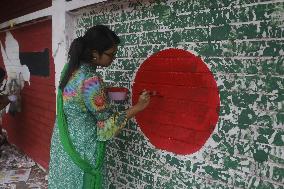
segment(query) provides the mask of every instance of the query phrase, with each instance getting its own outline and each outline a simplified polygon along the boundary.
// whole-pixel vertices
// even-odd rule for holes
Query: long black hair
[[[6,75],[6,73],[4,69],[0,67],[0,80],[3,80]]]
[[[68,66],[65,74],[61,80],[59,86],[60,89],[63,90],[70,78],[73,72],[79,68],[81,64],[81,62],[89,63],[93,62],[92,61],[93,56],[91,51],[96,50],[100,56],[103,52],[107,50],[120,43],[120,39],[119,38],[115,33],[114,31],[110,30],[107,26],[101,25],[97,25],[88,29],[84,35],[84,36],[74,39],[72,43],[71,44],[68,54]]]

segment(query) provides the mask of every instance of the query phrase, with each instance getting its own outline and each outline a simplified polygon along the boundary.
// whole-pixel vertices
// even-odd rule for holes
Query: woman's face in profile
[[[105,51],[100,55],[95,50],[93,53],[93,62],[94,64],[102,67],[106,67],[110,66],[113,61],[116,57],[117,50],[117,46],[115,46]]]

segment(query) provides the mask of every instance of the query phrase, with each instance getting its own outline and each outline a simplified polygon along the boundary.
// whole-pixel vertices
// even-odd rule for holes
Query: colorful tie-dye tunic
[[[112,138],[120,128],[126,124],[126,112],[114,112],[113,108],[110,106],[108,98],[105,92],[105,86],[100,76],[96,72],[95,67],[85,64],[83,64],[73,75],[64,89],[63,94],[64,111],[68,126],[69,136],[78,153],[85,159],[94,165],[96,161],[96,141],[106,141]],[[73,162],[64,150],[59,137],[59,131],[56,123],[55,125],[51,145],[49,171],[49,176],[48,180],[49,184],[49,189],[78,189],[83,188],[83,182],[84,172],[76,165]],[[106,184],[105,167],[101,170],[103,171],[104,188],[106,188],[107,182]]]

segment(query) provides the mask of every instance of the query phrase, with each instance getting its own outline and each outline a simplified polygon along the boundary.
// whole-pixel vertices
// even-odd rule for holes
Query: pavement
[[[31,159],[15,147],[15,146],[8,144],[7,142],[0,146],[0,189],[47,189],[47,172],[37,164]]]

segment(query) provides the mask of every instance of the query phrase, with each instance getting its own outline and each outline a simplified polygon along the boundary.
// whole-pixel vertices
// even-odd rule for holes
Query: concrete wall
[[[99,70],[108,84],[128,87],[131,91],[136,72],[145,59],[154,53],[167,48],[178,48],[187,50],[202,58],[213,74],[219,88],[221,104],[219,121],[213,133],[202,149],[191,155],[177,155],[154,147],[141,131],[134,118],[118,137],[109,144],[108,155],[109,177],[112,183],[110,188],[280,188],[284,188],[284,134],[283,93],[284,89],[283,66],[283,31],[283,1],[236,0],[232,1],[198,1],[188,0],[154,1],[144,0],[135,2],[123,1],[113,1],[101,3],[75,12],[75,36],[81,36],[87,28],[99,23],[108,25],[119,34],[123,42],[118,52],[118,57],[112,66],[104,70]]]

